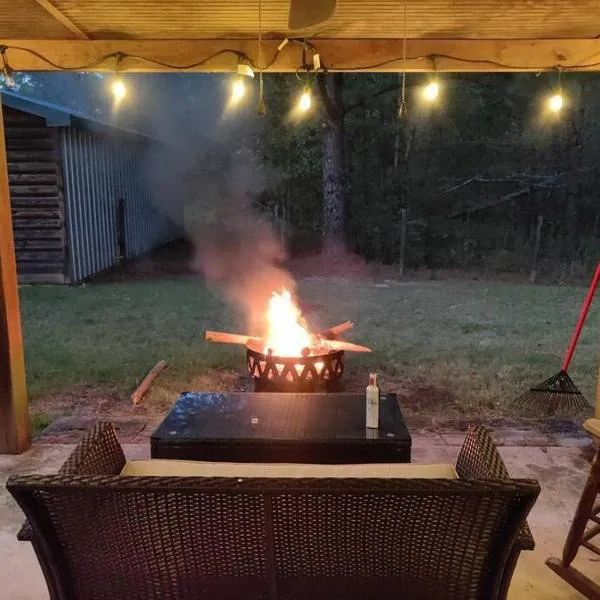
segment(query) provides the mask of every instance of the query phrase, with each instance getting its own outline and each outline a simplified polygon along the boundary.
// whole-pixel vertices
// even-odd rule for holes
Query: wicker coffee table
[[[394,394],[382,395],[380,405],[380,428],[374,431],[365,429],[365,394],[292,394],[270,393],[206,393],[186,392],[180,396],[169,413],[151,437],[151,454],[153,458],[240,462],[283,462],[340,464],[351,463],[406,462],[411,460],[411,438]]]

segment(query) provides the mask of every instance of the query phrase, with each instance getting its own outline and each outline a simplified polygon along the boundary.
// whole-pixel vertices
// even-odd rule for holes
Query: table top
[[[330,394],[185,392],[177,400],[169,413],[152,436],[152,441],[161,443],[189,441],[276,441],[311,442],[322,441],[330,443],[349,441],[354,443],[383,444],[393,443],[410,445],[411,439],[400,409],[395,394],[381,394],[379,427],[376,431],[365,428],[365,394]]]

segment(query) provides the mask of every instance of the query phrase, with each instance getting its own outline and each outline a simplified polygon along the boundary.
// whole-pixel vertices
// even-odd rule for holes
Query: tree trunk
[[[343,82],[341,72],[331,75],[324,75],[320,76],[319,86],[324,114],[323,149],[323,234],[325,247],[332,247],[344,242],[346,214],[344,187],[343,142],[343,108],[341,96]]]

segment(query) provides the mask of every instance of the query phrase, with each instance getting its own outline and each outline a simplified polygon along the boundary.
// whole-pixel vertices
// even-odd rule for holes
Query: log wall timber
[[[3,106],[13,227],[19,283],[64,283],[66,279],[66,249],[64,227],[64,201],[62,187],[59,149],[56,129],[47,127],[45,119]]]

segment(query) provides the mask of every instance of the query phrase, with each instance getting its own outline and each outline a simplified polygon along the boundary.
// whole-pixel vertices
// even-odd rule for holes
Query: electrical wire
[[[74,66],[66,66],[56,63],[35,50],[21,46],[1,45],[0,53],[6,53],[9,49],[27,53],[37,58],[54,69],[64,71],[85,71],[96,67],[113,58],[124,60],[129,59],[140,61],[176,71],[185,71],[199,67],[222,55],[230,54],[246,62],[254,69],[258,71],[268,70],[276,61],[281,51],[277,49],[269,61],[264,65],[258,65],[244,52],[230,48],[221,49],[196,62],[180,65],[170,63],[148,57],[120,52],[113,52],[102,56],[90,62]],[[448,54],[429,54],[411,57],[403,56],[393,57],[379,62],[362,65],[345,65],[326,68],[324,65],[321,70],[335,72],[346,72],[371,70],[384,67],[400,61],[412,62],[426,60],[441,59],[464,64],[475,64],[495,66],[499,68],[517,72],[521,71],[540,72],[553,70],[566,72],[570,71],[592,69],[600,66],[600,61],[574,65],[544,65],[523,67],[489,59],[474,59],[455,56]],[[315,54],[321,54],[316,46],[308,40],[294,38],[288,40],[290,44],[300,44],[309,49]],[[298,70],[310,70],[310,65],[301,65]]]
[[[404,12],[403,59],[403,67],[401,85],[401,99],[398,113],[399,117],[407,118],[406,91],[406,63],[407,59],[406,55],[407,51],[407,0],[404,0],[403,6]]]

